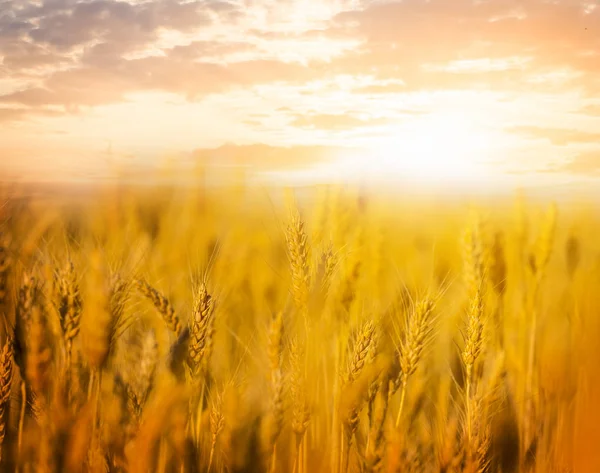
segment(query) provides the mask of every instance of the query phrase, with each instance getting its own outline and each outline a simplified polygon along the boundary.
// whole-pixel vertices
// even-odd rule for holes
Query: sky
[[[389,179],[399,176],[432,181],[478,181],[595,182],[600,176],[600,0],[409,0],[397,1],[355,0],[36,0],[0,0],[0,174],[22,180],[85,179],[104,176],[111,170],[124,166],[142,170],[168,159],[173,166],[187,167],[201,160],[225,167],[239,165],[276,178],[290,172],[308,179],[326,176],[348,177],[365,176]]]

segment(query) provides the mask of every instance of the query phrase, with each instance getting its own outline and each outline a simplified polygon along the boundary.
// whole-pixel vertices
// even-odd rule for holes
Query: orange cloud
[[[600,150],[596,151],[590,152],[578,155],[568,162],[563,165],[559,166],[554,170],[558,172],[580,174],[600,174]]]
[[[388,124],[392,121],[387,118],[361,118],[347,114],[313,114],[309,115],[297,115],[293,120],[291,125],[306,128],[314,128],[324,130],[344,130]]]
[[[288,170],[296,168],[304,168],[313,164],[333,160],[341,154],[348,153],[346,149],[326,146],[307,146],[279,147],[262,144],[248,145],[241,145],[228,144],[215,148],[196,149],[191,155],[198,161],[211,166],[242,166],[249,167],[255,170]]]
[[[585,144],[596,143],[600,144],[600,133],[593,133],[570,129],[550,128],[545,128],[533,126],[519,126],[506,129],[508,132],[518,134],[527,138],[546,140],[555,145],[560,146],[565,146],[571,144]]]
[[[0,107],[0,123],[4,122],[19,121],[28,119],[37,116],[41,116],[49,117],[58,116],[62,114],[57,111],[36,109],[32,110],[24,108],[14,108]]]
[[[600,117],[600,104],[595,104],[593,105],[589,105],[585,107],[584,107],[578,112],[588,115],[596,117]]]

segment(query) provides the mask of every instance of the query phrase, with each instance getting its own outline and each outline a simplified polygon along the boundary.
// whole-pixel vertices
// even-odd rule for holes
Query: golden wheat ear
[[[355,343],[354,350],[347,378],[350,383],[356,379],[360,374],[369,356],[375,347],[375,324],[370,320],[365,323],[360,332]]]
[[[165,296],[143,279],[137,279],[134,284],[138,291],[150,301],[158,312],[163,318],[168,328],[178,336],[180,334],[182,327],[180,320],[168,298]]]
[[[190,326],[190,340],[188,346],[188,363],[194,377],[199,375],[201,371],[207,370],[211,353],[214,321],[214,302],[212,297],[208,292],[207,287],[205,283],[201,283],[196,293],[194,303],[194,309]]]
[[[318,269],[318,279],[320,282],[319,288],[323,294],[327,295],[327,293],[332,283],[338,263],[338,256],[334,251],[331,243],[324,248],[321,254]]]
[[[396,418],[396,428],[399,427],[406,395],[408,379],[416,370],[422,356],[424,350],[430,341],[433,330],[433,312],[435,304],[433,299],[425,298],[417,303],[410,313],[406,323],[404,337],[398,349],[398,355],[400,367],[399,377],[394,382],[394,387],[401,385],[400,404]]]
[[[83,301],[75,268],[72,261],[68,261],[64,269],[57,271],[55,278],[56,280],[56,299],[55,303],[62,329],[66,355],[66,366],[70,365],[73,343],[80,330],[80,323]]]
[[[341,436],[339,464],[343,466],[341,470],[346,471],[349,459],[349,452],[360,421],[360,414],[369,397],[369,390],[376,377],[374,373],[374,363],[376,346],[375,325],[372,320],[367,320],[356,335],[348,369],[345,378],[339,402],[338,408],[342,427]]]
[[[304,222],[297,211],[292,213],[289,224],[286,229],[285,235],[292,280],[292,294],[298,310],[306,312],[311,282],[310,279],[310,248]]]

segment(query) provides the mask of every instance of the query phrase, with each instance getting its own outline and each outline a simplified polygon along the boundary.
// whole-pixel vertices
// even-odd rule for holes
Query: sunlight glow
[[[459,113],[444,113],[423,117],[383,139],[373,147],[373,165],[383,172],[398,173],[418,179],[428,180],[449,179],[470,179],[485,172],[485,167],[482,162],[489,147],[493,145],[488,134]]]

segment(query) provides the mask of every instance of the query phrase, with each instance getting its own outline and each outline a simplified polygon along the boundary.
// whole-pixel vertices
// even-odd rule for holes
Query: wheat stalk
[[[535,247],[535,252],[531,260],[534,277],[531,299],[531,317],[529,329],[529,339],[527,357],[527,365],[525,391],[525,416],[524,433],[523,438],[525,449],[529,448],[532,434],[534,395],[533,374],[536,350],[537,330],[538,330],[537,323],[538,316],[536,307],[538,294],[540,290],[541,283],[551,256],[555,235],[557,215],[557,207],[554,203],[549,206],[544,220],[543,227],[538,237]]]
[[[292,419],[291,426],[294,433],[296,442],[296,450],[293,471],[303,473],[303,468],[301,452],[304,441],[305,433],[309,424],[311,413],[308,404],[306,394],[306,379],[303,362],[304,356],[304,351],[295,338],[290,344],[289,350],[290,368],[290,390],[292,406]]]
[[[503,239],[502,233],[498,232],[495,237],[493,247],[491,252],[490,277],[491,283],[499,298],[498,306],[495,311],[494,329],[497,334],[495,339],[500,350],[504,350],[504,320],[503,316],[504,306],[504,302],[506,291],[506,262]]]
[[[6,414],[8,410],[11,392],[13,375],[13,341],[10,336],[5,342],[0,353],[0,463],[2,459],[2,448],[7,428],[7,423]]]
[[[348,465],[349,451],[352,445],[352,440],[359,424],[359,416],[364,402],[368,397],[368,392],[373,380],[369,379],[370,373],[365,371],[366,360],[375,358],[375,324],[371,321],[366,321],[362,327],[355,342],[352,356],[343,389],[342,402],[340,407],[343,429],[342,434],[343,438],[340,451],[340,467],[342,472],[347,470]]]
[[[379,382],[374,401],[372,420],[369,435],[367,449],[365,456],[365,463],[366,471],[370,473],[377,473],[383,470],[383,458],[385,450],[385,422],[388,409],[389,391],[391,383],[387,376],[382,376]]]
[[[113,321],[109,303],[110,293],[107,272],[99,253],[95,252],[90,257],[90,268],[87,275],[86,286],[86,303],[82,314],[81,325],[82,348],[89,364],[94,370],[100,370],[105,364],[109,353]]]
[[[580,264],[581,258],[581,242],[579,238],[574,235],[570,235],[565,244],[565,254],[567,262],[567,268],[570,278],[572,279]]]
[[[213,401],[210,416],[211,442],[211,446],[208,463],[207,472],[210,472],[218,439],[224,427],[224,417],[222,407],[222,398],[218,394]]]
[[[283,384],[282,361],[284,343],[283,338],[284,333],[283,316],[283,312],[278,312],[273,319],[270,327],[268,348],[271,376],[271,403],[270,416],[268,426],[268,448],[271,453],[271,462],[270,471],[274,472],[276,463],[276,444],[282,428],[284,411],[283,406]]]
[[[4,315],[4,317],[8,317],[8,291],[9,273],[11,268],[12,262],[9,251],[10,241],[8,234],[4,232],[0,232],[0,315]]]
[[[470,305],[467,316],[466,329],[464,333],[465,344],[461,356],[465,372],[466,433],[469,458],[473,453],[473,421],[475,414],[473,408],[474,382],[474,375],[475,365],[481,354],[483,347],[484,325],[484,297],[486,270],[484,260],[484,249],[479,221],[475,220],[472,226],[467,229],[464,240],[464,247],[465,271]]]

